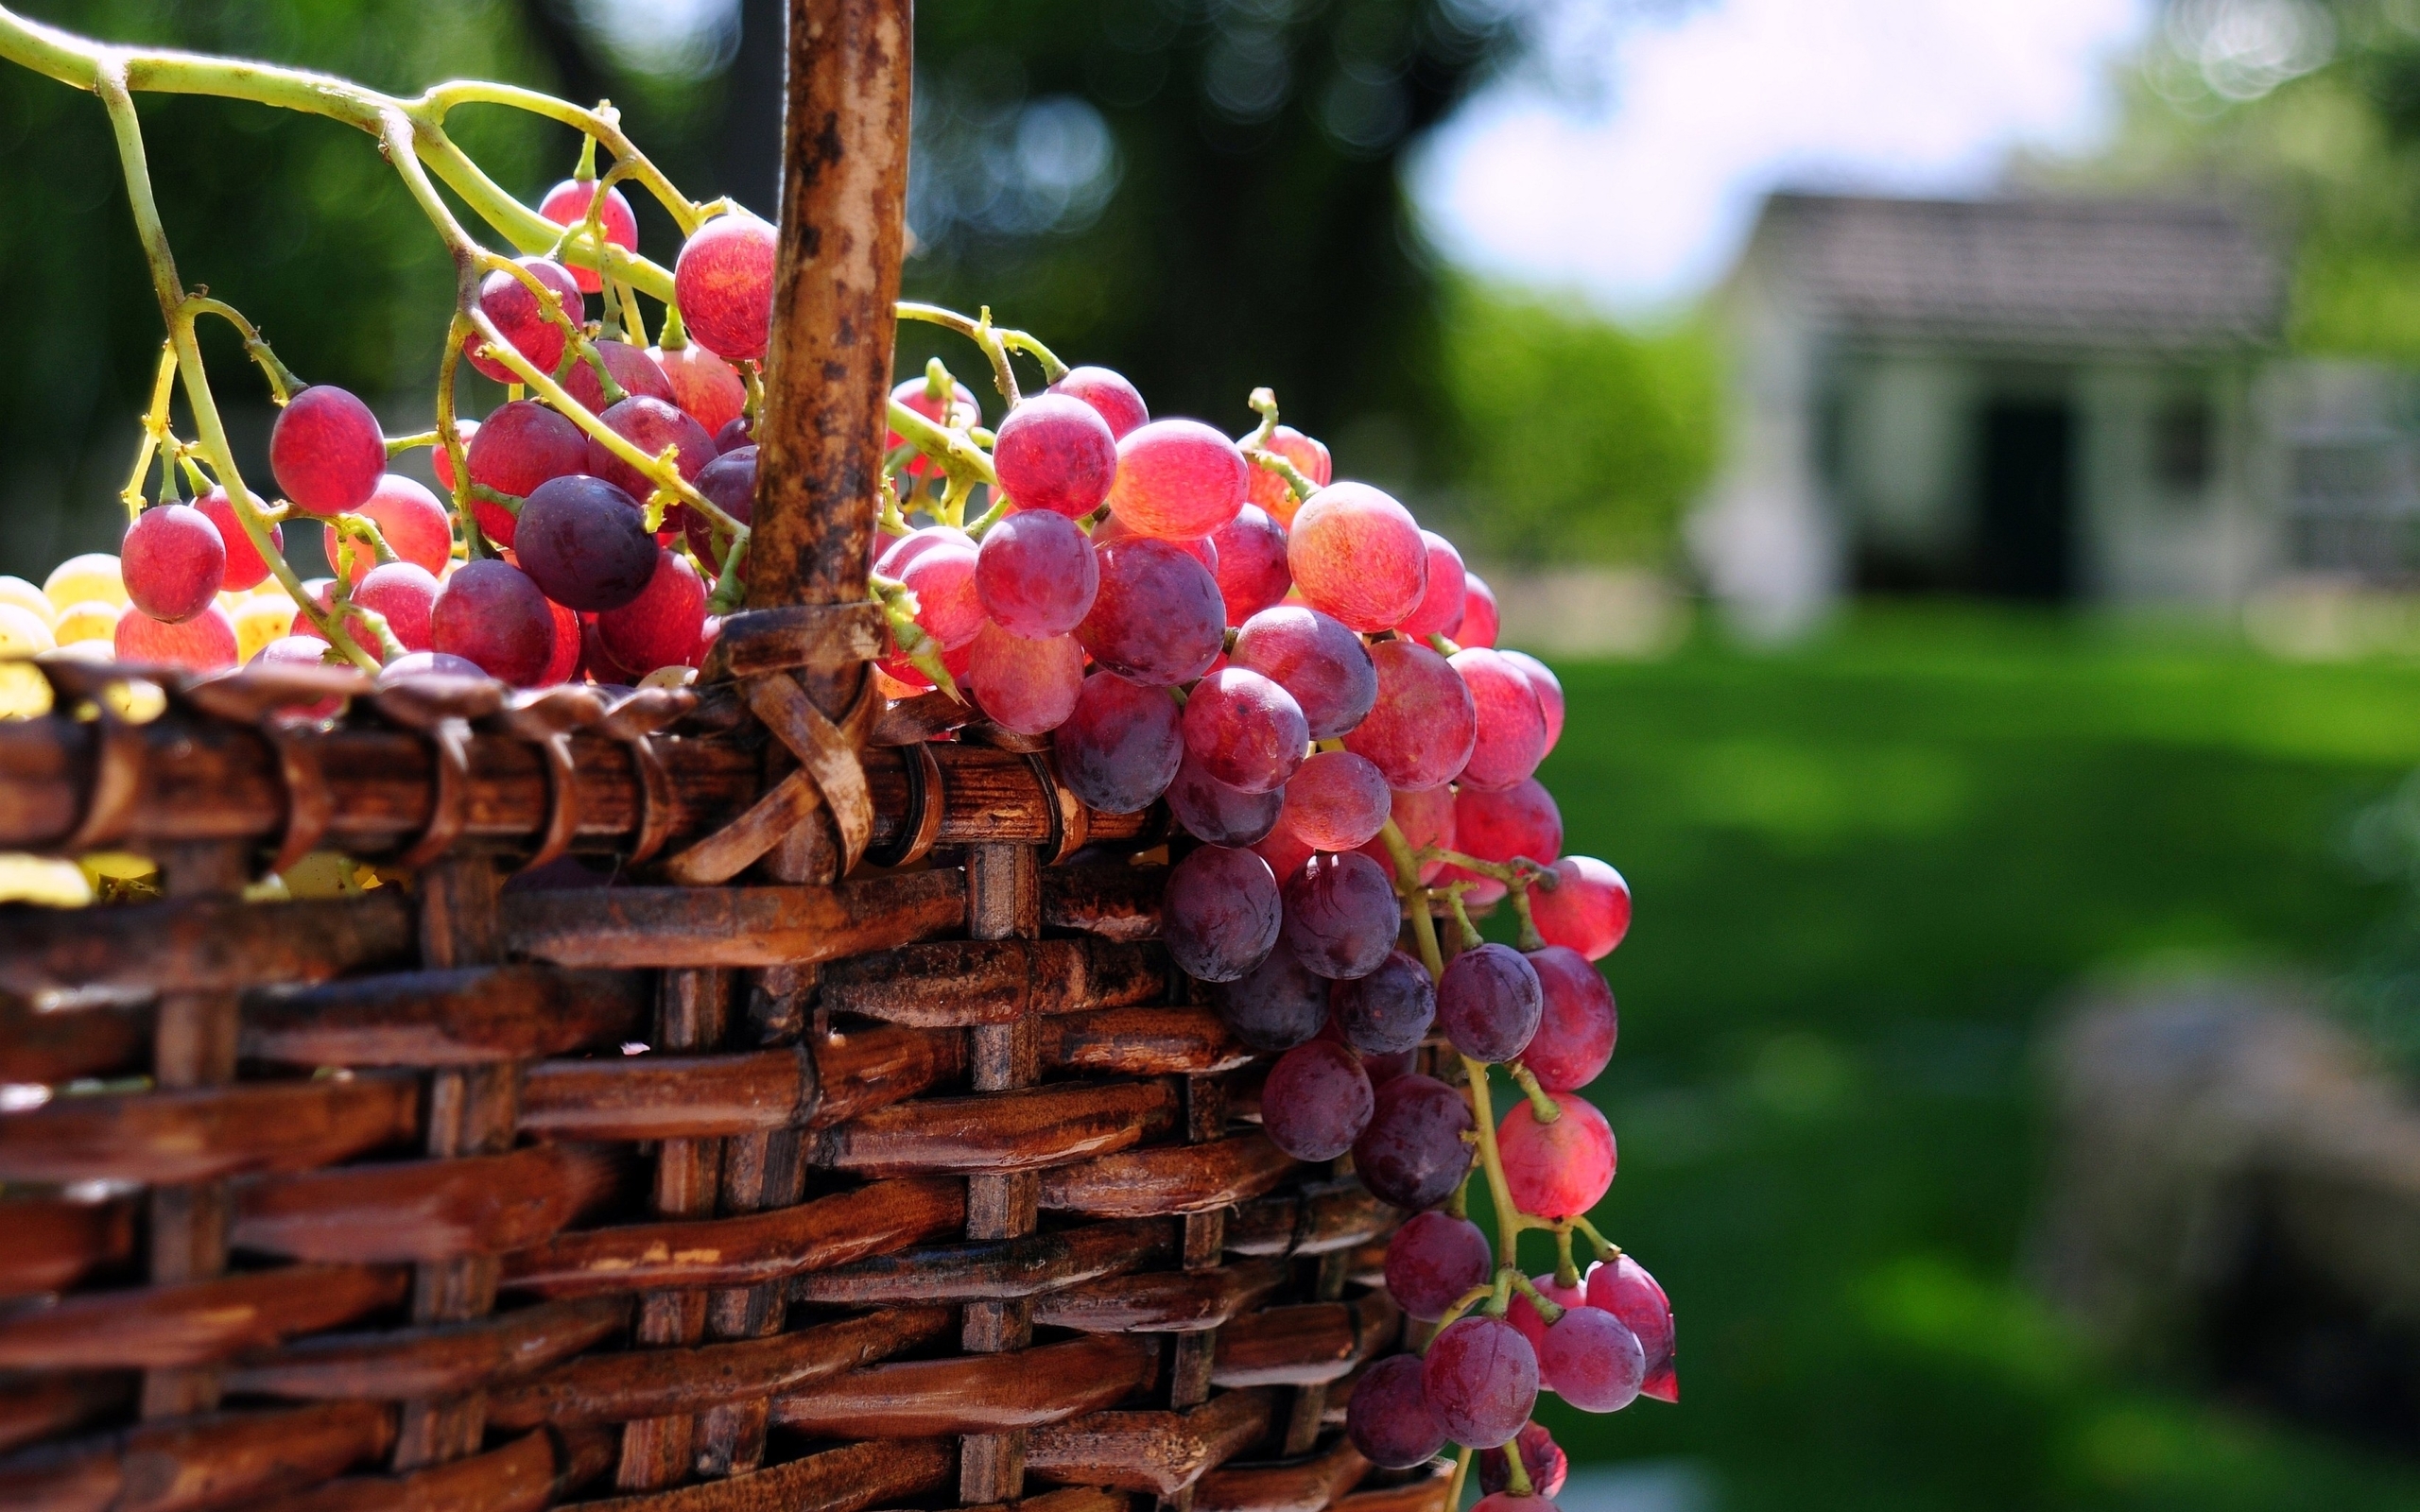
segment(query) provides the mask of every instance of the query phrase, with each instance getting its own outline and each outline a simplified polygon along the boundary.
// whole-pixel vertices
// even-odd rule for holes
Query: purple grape
[[[1397,1354],[1374,1362],[1357,1382],[1347,1406],[1347,1433],[1355,1447],[1373,1464],[1392,1469],[1418,1466],[1440,1452],[1447,1442],[1446,1430],[1426,1400],[1421,1359],[1414,1355]]]
[[[1570,1308],[1547,1330],[1537,1352],[1541,1383],[1575,1408],[1593,1413],[1611,1413],[1628,1406],[1639,1395],[1648,1368],[1642,1343],[1634,1332],[1609,1313],[1588,1306]]]
[[[1337,738],[1355,729],[1371,712],[1379,694],[1378,675],[1371,654],[1359,638],[1334,618],[1301,605],[1282,604],[1252,615],[1238,630],[1232,663],[1265,675],[1291,694],[1305,715],[1312,740]]]
[[[1040,509],[1025,509],[997,521],[985,535],[978,549],[975,581],[980,603],[993,620],[1011,634],[1039,639],[1072,632],[1091,610],[1100,586],[1096,553],[1081,530],[1068,517]],[[1098,425],[1098,419],[1086,408],[1083,413]]]
[[[1530,1043],[1540,1023],[1544,994],[1539,976],[1523,954],[1503,944],[1488,943],[1463,952],[1449,963],[1438,985],[1437,1021],[1461,1054],[1485,1064],[1516,1058]]]
[[[1626,1253],[1590,1269],[1586,1283],[1587,1304],[1615,1315],[1637,1336],[1645,1354],[1646,1373],[1640,1394],[1669,1402],[1678,1402],[1679,1391],[1674,1366],[1675,1331],[1673,1313],[1665,1292],[1650,1274]]]
[[[655,571],[659,549],[637,502],[610,482],[586,474],[574,474],[542,483],[526,500],[516,521],[514,550],[522,569],[547,597],[573,610],[594,612],[619,608],[644,593]]]
[[[1377,1089],[1375,1109],[1366,1131],[1355,1146],[1356,1170],[1368,1190],[1386,1203],[1411,1211],[1428,1209],[1444,1199],[1467,1175],[1474,1158],[1474,1147],[1463,1139],[1477,1127],[1461,1093],[1435,1078],[1416,1074],[1397,1076]]]
[[[1226,982],[1239,978],[1268,956],[1280,936],[1281,907],[1278,888],[1266,862],[1250,850],[1205,845],[1192,851],[1171,868],[1166,884],[1162,912],[1162,934],[1171,956],[1184,972],[1201,981]]]
[[[1183,756],[1181,712],[1167,690],[1138,685],[1106,671],[1085,678],[1070,716],[1052,732],[1059,777],[1077,797],[1097,811],[1117,814],[1139,812],[1159,798],[1177,775]]]
[[[1372,1117],[1374,1094],[1358,1058],[1343,1046],[1322,1040],[1313,1040],[1287,1051],[1272,1066],[1264,1084],[1261,1104],[1264,1132],[1286,1153],[1302,1160],[1330,1160],[1351,1149]]]
[[[1541,985],[1542,1010],[1537,1031],[1522,1054],[1523,1063],[1549,1091],[1576,1091],[1592,1082],[1609,1061],[1617,1039],[1617,1006],[1606,980],[1587,959],[1566,946],[1549,945],[1526,955]]]
[[[1461,1318],[1436,1335],[1422,1361],[1423,1384],[1426,1397],[1453,1441],[1476,1449],[1493,1448],[1511,1441],[1529,1420],[1538,1391],[1537,1361],[1530,1345],[1512,1325],[1500,1318],[1479,1315]]]
[[[1224,647],[1224,609],[1212,573],[1178,544],[1151,538],[1126,537],[1094,546],[1098,559],[1098,587],[1092,608],[1074,633],[1098,664],[1142,683],[1166,686],[1193,681],[1208,671]]]
[[[1243,668],[1228,666],[1202,678],[1192,689],[1184,710],[1184,730],[1186,753],[1217,780],[1249,793],[1281,790],[1304,763],[1308,746],[1307,726],[1294,698],[1273,680]]]
[[[1292,585],[1287,563],[1287,537],[1282,527],[1257,506],[1246,505],[1236,517],[1209,537],[1216,555],[1215,572],[1231,627],[1239,627],[1253,615],[1279,603]]]
[[[757,481],[757,449],[752,444],[742,444],[717,456],[699,472],[694,484],[707,499],[742,524],[751,522]],[[715,527],[705,516],[683,506],[680,512],[687,542],[707,576],[719,576],[722,558],[715,539]],[[747,563],[744,558],[739,571],[740,581],[747,581]]]
[[[1440,1318],[1461,1297],[1494,1275],[1494,1259],[1484,1232],[1468,1220],[1435,1210],[1415,1213],[1389,1241],[1385,1263],[1386,1289],[1409,1316],[1425,1321]]]
[[[1349,1045],[1365,1054],[1386,1055],[1412,1049],[1425,1038],[1437,1011],[1437,990],[1423,964],[1400,950],[1393,950],[1370,974],[1335,984],[1331,1000],[1336,1025]]]
[[[1283,809],[1284,790],[1251,794],[1220,782],[1187,753],[1166,793],[1172,816],[1192,835],[1210,844],[1236,847],[1254,846],[1268,836],[1276,825]]]
[[[1308,969],[1330,979],[1346,980],[1369,974],[1386,961],[1399,933],[1402,917],[1399,902],[1378,865],[1357,852],[1313,856],[1284,889],[1284,937]]]
[[[1328,1020],[1330,983],[1305,970],[1281,942],[1259,965],[1220,988],[1218,996],[1220,1017],[1243,1042],[1257,1051],[1275,1052],[1288,1050],[1316,1037]]]

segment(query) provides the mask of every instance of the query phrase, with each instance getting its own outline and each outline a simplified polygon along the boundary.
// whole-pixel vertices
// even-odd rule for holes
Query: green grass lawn
[[[2225,646],[2074,622],[1938,610],[1872,610],[1806,652],[1759,658],[1703,644],[1654,664],[1562,664],[1571,721],[1544,775],[1561,800],[1570,849],[1609,858],[1635,889],[1636,924],[1607,968],[1623,1012],[1621,1045],[1597,1091],[1621,1140],[1621,1172],[1598,1221],[1665,1281],[1679,1315],[1684,1406],[1645,1402],[1611,1419],[1547,1410],[1576,1462],[1685,1456],[1706,1468],[1726,1508],[2256,1508],[2420,1506],[2420,1471],[2229,1409],[2094,1358],[2025,1288],[2021,1259],[2043,1147],[2032,1050],[2061,995],[2098,973],[2229,962],[2340,971],[2400,898],[2350,864],[2351,821],[2420,762],[2420,668],[2405,665],[2289,666]]]

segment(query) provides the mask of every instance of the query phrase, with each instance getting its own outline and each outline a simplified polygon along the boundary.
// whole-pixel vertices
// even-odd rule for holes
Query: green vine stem
[[[894,307],[900,318],[939,325],[967,337],[980,348],[993,366],[995,386],[1011,408],[1022,398],[1009,354],[1011,350],[1024,352],[1034,358],[1044,369],[1046,383],[1055,383],[1070,369],[1042,342],[1026,332],[1003,329],[993,325],[987,306],[974,318],[940,306],[903,301]]]
[[[1261,418],[1258,427],[1237,445],[1251,461],[1283,477],[1298,501],[1306,500],[1319,490],[1319,486],[1284,455],[1269,448],[1267,443],[1278,424],[1278,408],[1272,389],[1263,387],[1252,390],[1247,403]]]

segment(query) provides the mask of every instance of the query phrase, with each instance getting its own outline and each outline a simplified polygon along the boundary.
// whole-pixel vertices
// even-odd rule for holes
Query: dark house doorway
[[[1979,518],[1976,541],[1975,583],[1979,592],[1996,596],[2041,601],[2065,600],[2074,592],[2074,415],[2064,402],[2008,399],[1988,404],[1981,414],[1979,457]]]

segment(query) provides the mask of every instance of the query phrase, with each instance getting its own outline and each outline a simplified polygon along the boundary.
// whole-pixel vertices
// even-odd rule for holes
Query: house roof
[[[1743,263],[1773,272],[1792,297],[1853,338],[1910,339],[2016,349],[2203,351],[2267,345],[2280,334],[2285,296],[2283,264],[2260,228],[2240,210],[2216,203],[2138,198],[2030,198],[1949,201],[1781,193],[1768,198]]]

